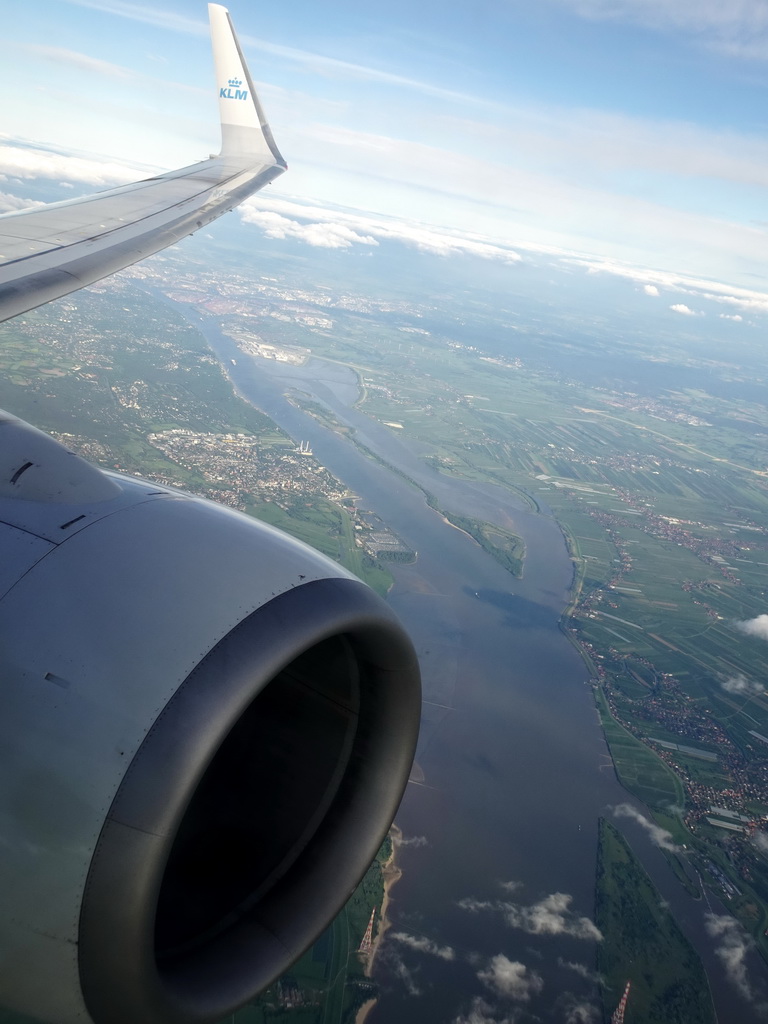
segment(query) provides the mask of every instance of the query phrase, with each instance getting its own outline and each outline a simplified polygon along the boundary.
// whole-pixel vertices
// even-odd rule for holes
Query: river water
[[[403,876],[392,892],[391,924],[374,971],[382,993],[368,1024],[449,1024],[466,1016],[476,996],[487,1001],[486,1019],[499,1020],[523,1008],[525,1020],[561,1021],[594,1019],[572,1015],[574,1006],[599,1003],[595,984],[568,963],[595,971],[596,947],[580,917],[593,917],[597,818],[632,800],[617,782],[599,724],[583,661],[558,626],[572,579],[572,566],[558,524],[547,514],[533,514],[501,488],[442,477],[420,460],[416,449],[351,406],[359,393],[352,371],[315,358],[299,368],[243,355],[212,321],[196,321],[239,392],[295,438],[309,441],[316,456],[419,555],[414,565],[394,567],[396,582],[388,598],[413,638],[422,666],[425,704],[415,780],[409,785],[397,820],[408,842],[397,853]],[[511,527],[523,537],[527,548],[524,580],[515,580],[469,538],[425,505],[423,493],[285,400],[290,387],[310,394],[356,428],[359,439],[384,459],[429,488],[447,509]],[[704,926],[705,904],[688,897],[642,828],[622,818],[618,823],[704,961],[721,1023],[766,1020],[728,979]],[[767,971],[754,953],[747,955],[749,982],[762,990]],[[534,918],[553,930],[531,933]],[[503,967],[499,954],[527,969]],[[570,900],[547,900],[558,892]]]

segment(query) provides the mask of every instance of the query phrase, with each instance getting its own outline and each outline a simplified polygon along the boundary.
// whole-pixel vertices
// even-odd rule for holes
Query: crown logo
[[[241,79],[234,78],[230,78],[228,82],[229,87],[238,88],[242,83]]]

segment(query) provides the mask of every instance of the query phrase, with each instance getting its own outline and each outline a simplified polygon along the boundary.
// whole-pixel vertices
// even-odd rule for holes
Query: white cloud
[[[118,163],[96,157],[68,156],[61,153],[4,143],[0,143],[0,172],[24,179],[64,179],[68,181],[77,181],[90,186],[105,187],[134,181],[147,174],[147,167]]]
[[[492,958],[487,967],[477,973],[478,978],[497,994],[513,1001],[524,1002],[529,1001],[532,995],[540,993],[543,987],[543,980],[539,975],[518,961],[512,961],[502,954],[498,954]]]
[[[473,913],[489,911],[501,913],[510,927],[521,929],[530,934],[569,935],[576,938],[601,941],[603,935],[590,919],[576,914],[570,908],[573,896],[563,893],[554,893],[529,906],[525,906],[507,901],[481,901],[470,897],[458,901],[458,906]]]
[[[452,961],[456,959],[456,954],[452,947],[446,946],[441,947],[426,937],[420,936],[416,936],[401,932],[391,933],[388,937],[419,952],[426,953],[447,961]]]
[[[646,294],[650,296],[657,297],[660,295],[659,289],[655,285],[651,284],[647,284],[643,286],[643,290]]]
[[[756,830],[751,837],[753,844],[764,854],[768,855],[768,834],[760,830]]]
[[[33,201],[24,199],[10,193],[0,192],[0,213],[4,213],[46,205],[39,201]]]
[[[763,613],[750,620],[738,621],[734,623],[736,628],[747,635],[755,637],[764,640],[768,640],[768,614]]]
[[[719,318],[724,319],[740,322],[744,319],[740,314],[729,315],[729,314],[722,313],[718,314]]]
[[[749,679],[741,673],[738,673],[721,681],[721,687],[727,692],[735,694],[758,694],[764,692],[764,686],[754,681]]]
[[[681,848],[673,842],[671,833],[657,825],[628,803],[623,803],[612,808],[615,817],[624,817],[632,819],[639,823],[646,831],[652,842],[659,847],[671,852],[680,852]]]
[[[420,835],[410,837],[406,837],[401,834],[397,833],[393,836],[393,843],[399,847],[408,847],[421,848],[429,845],[429,842],[426,836]]]
[[[570,908],[572,896],[562,893],[553,893],[537,903],[527,907],[511,904],[506,904],[505,915],[507,923],[532,934],[547,934],[558,935],[563,934],[584,939],[600,940],[602,936],[599,930],[589,918],[576,915]]]
[[[687,274],[634,266],[615,259],[605,258],[590,258],[570,256],[565,258],[564,262],[582,266],[592,273],[605,273],[631,280],[640,284],[646,283],[661,286],[667,290],[693,295],[698,299],[703,299],[755,312],[768,312],[768,293],[739,287],[730,284],[701,279]]]
[[[697,316],[702,314],[698,313],[691,309],[685,304],[680,303],[678,304],[674,304],[670,306],[671,310],[684,315],[689,316]]]
[[[257,194],[241,206],[241,216],[246,223],[252,223],[262,228],[267,236],[277,238],[294,237],[313,245],[337,248],[347,248],[354,244],[378,245],[380,240],[395,240],[424,252],[445,256],[463,253],[512,264],[521,261],[519,254],[511,248],[500,245],[480,236],[442,229],[411,221],[399,220],[361,211],[333,209]]]
[[[735,919],[727,915],[718,916],[711,912],[706,915],[705,927],[709,935],[720,940],[716,948],[716,953],[723,963],[728,977],[743,997],[749,1000],[753,999],[753,992],[747,976],[746,955],[751,943],[746,931]]]
[[[369,235],[361,235],[344,224],[336,223],[304,223],[284,217],[278,213],[247,208],[241,212],[243,221],[260,227],[267,237],[276,239],[295,238],[312,246],[327,248],[349,248],[354,244],[378,246],[377,240]]]

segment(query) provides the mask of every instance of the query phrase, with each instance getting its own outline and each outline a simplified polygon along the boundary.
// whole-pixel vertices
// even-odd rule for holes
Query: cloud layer
[[[424,252],[445,256],[463,253],[512,264],[521,261],[520,255],[513,249],[476,236],[436,228],[413,221],[399,220],[362,212],[321,207],[288,199],[279,199],[257,194],[239,208],[243,221],[261,228],[268,237],[281,238],[292,237],[314,246],[330,248],[348,248],[353,245],[376,246],[382,241],[395,240]]]
[[[57,181],[61,179],[79,182],[85,185],[100,188],[132,182],[146,175],[147,167],[116,162],[93,156],[79,156],[20,146],[11,142],[0,142],[0,174],[25,179],[42,178]]]

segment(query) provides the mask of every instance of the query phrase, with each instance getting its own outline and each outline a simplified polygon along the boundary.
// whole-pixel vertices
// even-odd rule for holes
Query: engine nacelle
[[[104,473],[18,420],[3,418],[0,430],[0,1005],[54,1024],[202,1024],[226,1017],[287,969],[339,911],[370,863],[390,825],[407,781],[418,731],[420,697],[418,669],[412,646],[386,604],[340,566],[270,527],[221,506],[139,480]]]

